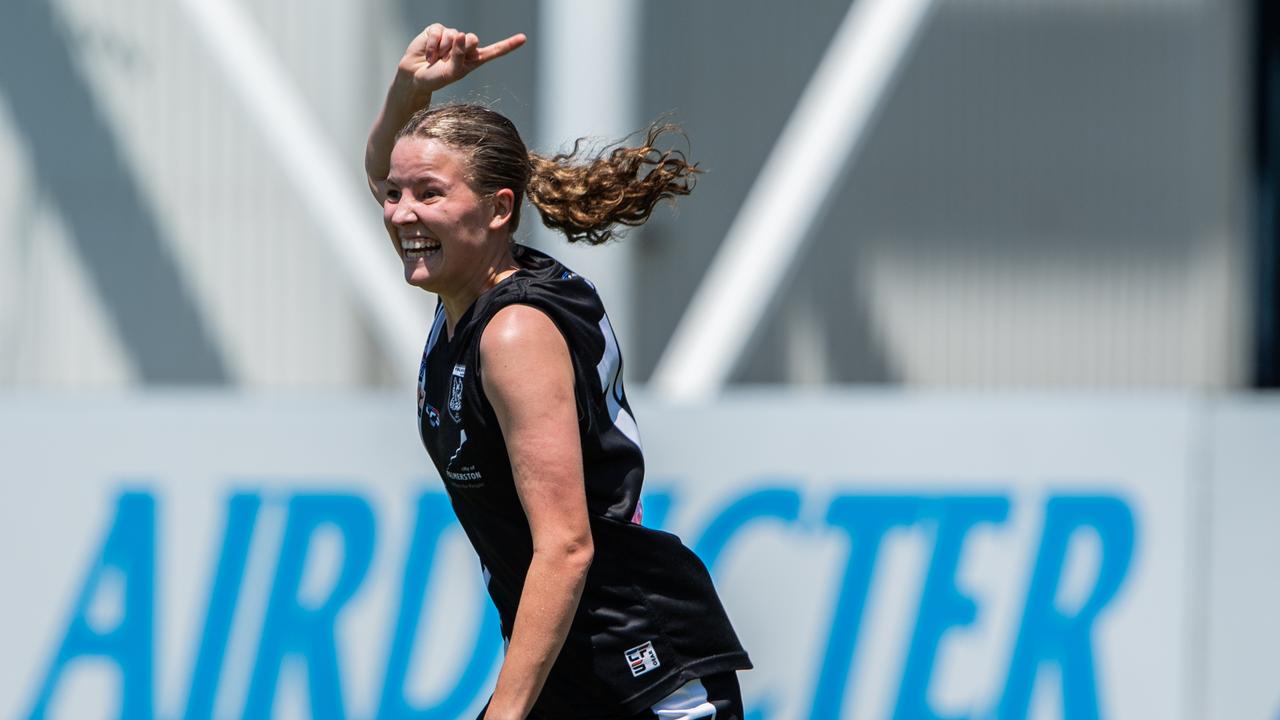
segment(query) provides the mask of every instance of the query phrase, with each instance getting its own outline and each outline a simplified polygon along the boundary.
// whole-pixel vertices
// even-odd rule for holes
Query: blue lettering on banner
[[[759,528],[835,532],[849,547],[836,587],[828,631],[819,649],[808,706],[810,717],[837,718],[847,713],[845,700],[858,662],[864,615],[881,550],[892,533],[924,534],[932,546],[892,710],[893,718],[947,720],[929,701],[940,646],[949,631],[975,624],[982,608],[957,585],[957,572],[974,529],[1004,525],[1012,510],[1008,494],[844,494],[831,498],[817,524],[802,519],[806,501],[795,478],[763,477],[745,494],[730,499],[710,516],[692,546],[713,573],[732,544]],[[285,497],[285,525],[254,658],[227,658],[228,642],[237,619],[251,548],[264,500],[258,492],[238,492],[228,498],[223,533],[192,665],[183,719],[203,720],[212,716],[226,664],[251,662],[248,691],[238,700],[242,718],[269,718],[273,713],[282,665],[289,659],[305,670],[311,716],[333,720],[352,716],[343,695],[349,673],[334,631],[341,611],[366,583],[376,547],[377,517],[361,495],[300,493]],[[1027,586],[1002,688],[985,711],[956,717],[1026,718],[1039,671],[1048,664],[1059,670],[1063,716],[1098,719],[1104,706],[1095,659],[1094,627],[1121,589],[1134,559],[1137,530],[1131,506],[1118,496],[1054,495],[1046,501],[1038,547],[1026,575]],[[56,649],[29,706],[29,718],[44,718],[68,669],[78,658],[99,657],[118,667],[120,717],[154,718],[156,498],[146,492],[125,492],[116,499],[114,517],[83,580]],[[501,657],[500,623],[491,603],[484,603],[467,661],[460,664],[442,696],[425,703],[410,700],[409,676],[422,618],[444,590],[434,580],[442,537],[459,530],[446,494],[433,489],[418,495],[393,617],[388,617],[387,653],[376,710],[376,720],[441,720],[459,717],[481,702]],[[1063,608],[1056,603],[1072,538],[1083,532],[1094,533],[1099,542],[1098,574],[1078,608]],[[334,532],[343,548],[334,580],[319,599],[301,596],[304,570],[321,529]],[[645,525],[662,527],[679,503],[668,491],[645,495]],[[111,627],[95,626],[93,609],[112,597],[114,589],[120,611]],[[752,720],[776,716],[777,697],[750,698]]]
[[[280,669],[286,657],[292,655],[304,661],[308,676],[311,716],[325,720],[345,718],[334,632],[337,614],[359,587],[372,560],[375,521],[371,508],[363,499],[352,495],[295,495],[290,501],[285,531],[244,711],[245,718],[271,718]],[[331,524],[339,530],[344,541],[344,557],[337,580],[324,601],[314,608],[305,606],[298,597],[304,567],[314,534],[323,524]]]
[[[117,499],[115,517],[95,561],[88,570],[60,645],[48,670],[29,716],[43,719],[59,679],[72,660],[87,656],[99,656],[110,660],[119,668],[121,680],[120,717],[149,718],[153,716],[153,631],[155,519],[154,498],[148,493],[126,492]],[[93,628],[88,618],[90,607],[103,591],[104,581],[113,572],[123,586],[120,618],[115,627],[107,630]]]
[[[721,554],[731,538],[746,526],[769,518],[786,523],[794,523],[799,514],[802,499],[796,489],[772,488],[753,492],[732,502],[710,522],[693,548],[709,569],[713,571]]]
[[[819,672],[810,717],[840,718],[846,682],[851,672],[863,613],[873,571],[884,535],[892,528],[912,525],[917,521],[924,498],[910,496],[842,496],[833,500],[827,512],[827,523],[848,534],[850,550],[832,621],[830,634]]]
[[[1048,501],[1040,546],[1032,572],[1023,615],[998,712],[999,719],[1007,720],[1026,717],[1037,669],[1044,662],[1056,663],[1060,669],[1064,716],[1085,720],[1099,718],[1097,681],[1095,676],[1092,646],[1092,628],[1101,611],[1115,597],[1131,564],[1135,539],[1135,523],[1129,506],[1115,497],[1059,496]],[[1100,567],[1092,593],[1074,614],[1066,614],[1054,604],[1071,536],[1082,528],[1092,528],[1098,535],[1102,547]]]
[[[951,628],[966,626],[975,621],[978,609],[973,599],[960,593],[955,584],[955,575],[966,536],[978,523],[997,524],[1005,520],[1009,511],[1009,500],[1003,496],[941,497],[930,504],[929,513],[936,521],[935,546],[920,601],[915,628],[909,647],[894,713],[895,718],[926,718],[940,720],[945,718],[929,706],[927,694],[939,644],[944,633]]]
[[[459,717],[485,689],[484,685],[501,652],[500,623],[493,603],[484,603],[483,617],[474,644],[474,649],[460,676],[452,685],[452,690],[442,699],[430,707],[412,707],[404,696],[405,680],[410,662],[420,617],[425,608],[431,576],[430,572],[440,538],[456,521],[448,497],[441,493],[426,493],[419,497],[416,522],[404,571],[402,588],[378,714],[379,720],[407,719],[420,720],[452,720]]]
[[[231,628],[249,554],[252,535],[262,499],[255,494],[237,493],[229,501],[222,546],[206,612],[204,627],[193,671],[184,718],[188,720],[202,720],[211,717]]]

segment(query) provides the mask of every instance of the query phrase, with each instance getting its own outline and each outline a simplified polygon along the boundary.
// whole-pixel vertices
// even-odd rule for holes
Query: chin
[[[410,272],[406,272],[405,277],[406,283],[412,286],[431,292],[435,292],[433,279],[429,277],[424,277],[415,273]]]
[[[404,279],[407,284],[429,291],[433,291],[434,279],[421,262],[410,265],[406,264],[404,271]]]

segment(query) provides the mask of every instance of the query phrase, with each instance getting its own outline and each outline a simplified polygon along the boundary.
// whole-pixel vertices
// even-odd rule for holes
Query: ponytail
[[[655,125],[646,130],[644,143],[638,147],[615,147],[594,157],[578,159],[583,140],[576,141],[572,151],[549,157],[530,152],[531,173],[527,186],[527,194],[546,226],[564,233],[569,241],[600,245],[612,238],[614,225],[639,226],[647,220],[658,202],[690,194],[701,169],[687,161],[683,152],[676,150],[661,151],[654,146],[663,135],[680,132],[674,125]]]
[[[642,146],[611,146],[595,156],[580,157],[583,139],[576,141],[571,152],[547,156],[529,152],[509,119],[487,108],[472,104],[453,104],[417,111],[397,134],[397,138],[414,137],[439,140],[465,153],[470,181],[477,192],[488,195],[507,187],[515,193],[515,209],[509,227],[513,234],[519,226],[521,197],[527,195],[547,227],[564,233],[570,241],[599,245],[614,237],[613,225],[639,226],[647,220],[658,202],[689,194],[701,169],[687,161],[683,151],[657,149],[656,142],[668,134],[681,134],[677,125],[653,124],[646,130]]]

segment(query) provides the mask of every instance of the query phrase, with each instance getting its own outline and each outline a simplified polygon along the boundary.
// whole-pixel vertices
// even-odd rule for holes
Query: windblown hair
[[[408,137],[434,139],[465,153],[471,186],[483,196],[509,187],[516,195],[510,227],[512,234],[518,229],[523,196],[527,196],[546,226],[564,233],[570,241],[599,245],[614,237],[614,225],[638,226],[646,222],[658,202],[690,194],[700,169],[677,150],[661,150],[655,145],[664,135],[680,133],[678,126],[654,123],[645,131],[642,145],[634,147],[613,144],[594,154],[582,152],[583,139],[577,140],[571,152],[547,156],[529,152],[511,121],[497,112],[476,104],[454,104],[417,111],[397,134],[397,139]]]

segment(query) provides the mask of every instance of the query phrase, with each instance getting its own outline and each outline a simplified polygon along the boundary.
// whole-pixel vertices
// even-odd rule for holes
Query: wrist
[[[439,88],[427,88],[422,82],[415,78],[413,70],[398,66],[392,82],[390,95],[402,104],[415,107],[423,107],[429,104],[433,92]]]
[[[491,705],[484,715],[484,720],[525,720],[525,717],[517,713],[493,708]]]

